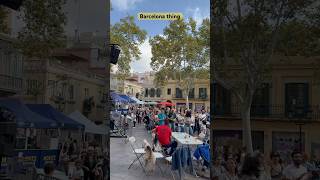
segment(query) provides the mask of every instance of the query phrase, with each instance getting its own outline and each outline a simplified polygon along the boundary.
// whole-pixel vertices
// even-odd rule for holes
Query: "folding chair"
[[[134,145],[135,141],[136,143],[136,139],[134,137],[130,137],[129,139],[130,145],[136,157],[130,165],[128,169],[130,169],[133,164],[137,161],[139,161],[139,163],[143,170],[146,175],[147,175],[147,173],[143,164],[140,159],[142,158],[145,153],[145,152],[144,148],[135,148]],[[163,159],[164,157],[162,153],[158,152],[153,152],[154,156],[155,156],[156,160],[159,159]],[[156,165],[160,170],[163,176],[163,172],[159,164],[156,163]]]
[[[128,168],[129,170],[133,164],[137,161],[139,161],[139,163],[142,168],[144,172],[145,173],[146,173],[145,169],[140,159],[145,153],[145,152],[144,148],[135,148],[134,145],[135,141],[136,143],[136,139],[134,137],[130,137],[129,139],[131,149],[132,147],[133,153],[134,153],[136,157],[133,161]]]
[[[173,156],[168,156],[170,157],[166,157],[165,159],[167,163],[169,166],[170,172],[173,179],[174,180],[175,180],[174,175],[171,169],[172,157]]]

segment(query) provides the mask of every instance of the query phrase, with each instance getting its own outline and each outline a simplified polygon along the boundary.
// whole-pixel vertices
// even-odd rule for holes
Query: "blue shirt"
[[[159,125],[163,125],[164,123],[165,118],[166,120],[166,115],[163,113],[159,113],[161,114],[158,114],[159,121]]]

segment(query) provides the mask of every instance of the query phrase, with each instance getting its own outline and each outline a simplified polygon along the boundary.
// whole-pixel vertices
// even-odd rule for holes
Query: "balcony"
[[[22,78],[18,78],[10,76],[5,75],[1,75],[0,73],[0,89],[3,90],[12,92],[16,92],[15,93],[22,90]]]
[[[281,120],[304,121],[319,121],[320,119],[320,106],[311,106],[300,108],[296,108],[295,110],[284,105],[253,105],[251,108],[251,118],[254,119],[260,119],[277,120]],[[241,105],[221,106],[215,105],[214,108],[214,113],[217,118],[228,118],[233,119],[231,118],[239,119],[241,118],[240,114],[241,110]]]
[[[183,95],[181,94],[173,94],[172,98],[175,99],[184,99]]]
[[[202,94],[204,95],[199,95],[198,98],[200,100],[208,100],[208,95],[206,94]]]

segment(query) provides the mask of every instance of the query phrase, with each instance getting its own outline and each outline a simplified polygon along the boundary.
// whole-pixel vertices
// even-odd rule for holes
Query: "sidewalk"
[[[135,157],[129,144],[125,144],[124,138],[110,138],[110,175],[111,180],[163,180],[172,179],[172,176],[170,174],[170,170],[171,166],[166,165],[164,161],[157,161],[161,166],[164,173],[164,177],[160,171],[158,167],[156,169],[153,175],[147,176],[145,174],[140,166],[139,162],[136,162],[129,170],[128,168],[131,163],[135,158]],[[130,136],[134,136],[137,140],[136,144],[138,147],[142,147],[144,138],[151,144],[151,135],[144,128],[143,124],[139,125],[135,128],[130,128],[128,134]],[[185,180],[202,180],[209,179],[209,173],[207,170],[205,178],[196,178],[195,176],[188,174]],[[178,174],[175,173],[175,179],[178,179]]]

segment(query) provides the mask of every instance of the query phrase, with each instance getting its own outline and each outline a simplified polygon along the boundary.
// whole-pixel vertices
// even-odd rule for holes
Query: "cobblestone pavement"
[[[146,176],[141,167],[138,161],[129,169],[128,168],[131,163],[135,158],[135,157],[129,144],[126,144],[124,138],[110,138],[110,166],[111,180],[161,180],[172,179],[172,176],[170,174],[170,170],[171,166],[167,165],[164,160],[157,160],[157,162],[161,167],[163,172],[163,176],[158,166],[155,171],[152,175]],[[136,143],[137,147],[142,147],[143,141],[145,138],[151,144],[151,134],[147,132],[144,128],[142,124],[134,128],[130,128],[128,135],[135,137],[137,141]],[[200,177],[198,178],[190,174],[186,173],[185,180],[194,180],[192,179],[202,180],[209,179],[209,172],[203,172],[197,169],[197,172]],[[177,173],[175,173],[175,179],[179,179]]]

